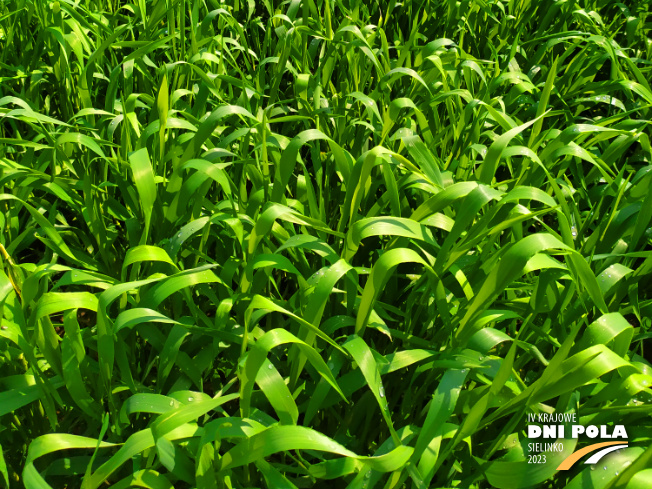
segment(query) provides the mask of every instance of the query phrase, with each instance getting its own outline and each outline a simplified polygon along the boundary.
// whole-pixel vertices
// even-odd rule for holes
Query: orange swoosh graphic
[[[622,441],[616,441],[614,442],[604,442],[590,445],[579,450],[573,453],[563,461],[557,468],[557,470],[567,470],[576,462],[582,457],[587,454],[591,452],[595,451],[601,448],[613,445],[622,444],[626,443]]]

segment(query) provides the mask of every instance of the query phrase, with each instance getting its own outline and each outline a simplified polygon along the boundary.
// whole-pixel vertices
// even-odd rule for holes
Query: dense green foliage
[[[651,360],[652,272],[651,222],[652,21],[647,1],[573,0],[495,0],[364,2],[356,0],[139,0],[129,4],[119,0],[0,0],[0,446],[0,484],[29,488],[299,488],[499,487],[652,488]],[[555,470],[561,459],[593,439],[567,441],[563,453],[549,453],[547,464],[527,465],[526,413],[577,413],[583,424],[625,424],[631,445],[593,468],[580,463],[564,473]]]

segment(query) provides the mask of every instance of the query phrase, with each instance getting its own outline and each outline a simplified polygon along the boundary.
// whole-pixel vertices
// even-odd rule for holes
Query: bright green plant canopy
[[[467,0],[362,2],[358,0],[0,0],[0,487],[57,488],[243,489],[248,488],[504,488],[638,489],[652,487],[652,147],[652,45],[649,3],[642,0]],[[629,447],[593,466],[578,463],[565,472],[555,467],[573,451],[596,440],[569,440],[543,464],[528,464],[527,413],[574,413],[582,424],[627,426]]]

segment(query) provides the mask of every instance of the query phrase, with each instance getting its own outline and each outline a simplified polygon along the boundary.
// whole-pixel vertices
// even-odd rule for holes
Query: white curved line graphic
[[[599,462],[604,456],[613,451],[628,447],[627,443],[622,445],[618,445],[610,446],[599,451],[594,454],[583,463],[587,464],[594,464]]]

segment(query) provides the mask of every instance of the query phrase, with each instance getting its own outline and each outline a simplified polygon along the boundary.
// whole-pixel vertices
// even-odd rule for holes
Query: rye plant
[[[643,0],[475,0],[363,2],[359,0],[0,0],[0,484],[13,488],[198,488],[503,488],[640,489],[652,487],[652,323],[652,147],[652,45],[649,3]],[[542,465],[528,464],[527,413],[575,413],[582,424],[627,426],[630,446],[595,466],[578,464],[567,471],[555,470],[560,461],[591,440],[570,439]]]

